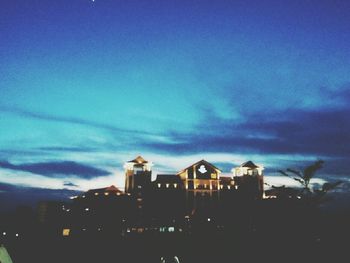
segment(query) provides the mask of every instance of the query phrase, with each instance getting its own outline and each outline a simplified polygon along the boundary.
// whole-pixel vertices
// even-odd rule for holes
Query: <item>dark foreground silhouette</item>
[[[153,233],[131,234],[123,236],[109,231],[103,231],[66,237],[59,235],[51,235],[46,229],[33,227],[23,237],[2,237],[2,241],[10,254],[14,263],[26,263],[30,262],[43,263],[55,263],[124,262],[186,262],[190,263],[197,262],[340,262],[347,256],[350,238],[350,215],[346,213],[325,213],[316,208],[294,201],[282,200],[271,200],[269,201],[261,202],[252,209],[237,209],[237,213],[227,215],[226,219],[221,218],[219,221],[204,223],[193,222],[190,231],[179,233]]]

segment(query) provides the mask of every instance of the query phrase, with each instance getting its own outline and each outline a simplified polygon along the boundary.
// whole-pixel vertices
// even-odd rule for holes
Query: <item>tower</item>
[[[153,164],[150,162],[146,161],[143,157],[139,156],[134,159],[130,161],[125,163],[124,167],[126,172],[125,179],[125,192],[134,194],[138,192],[143,192],[151,183],[151,172],[152,174],[151,168]]]
[[[231,170],[233,174],[235,182],[241,192],[252,197],[257,198],[262,198],[264,190],[264,178],[263,173],[264,167],[255,164],[251,161],[247,161],[239,166],[234,168]]]

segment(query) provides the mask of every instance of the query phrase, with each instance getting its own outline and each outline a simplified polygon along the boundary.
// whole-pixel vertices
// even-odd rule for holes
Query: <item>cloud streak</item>
[[[155,142],[147,142],[143,144],[145,148],[160,152],[178,154],[184,154],[200,152],[221,152],[242,153],[247,152],[265,154],[298,154],[340,157],[350,157],[350,122],[348,116],[350,116],[350,109],[346,109],[324,110],[320,111],[312,110],[291,110],[273,114],[269,114],[257,116],[250,116],[242,122],[238,123],[215,116],[210,116],[206,123],[197,127],[197,132],[192,134],[171,134],[173,143]]]
[[[29,172],[35,174],[51,177],[59,178],[64,177],[68,175],[73,176],[85,178],[92,178],[101,176],[105,176],[110,174],[110,172],[97,168],[83,164],[81,164],[71,161],[54,162],[36,163],[15,164],[5,161],[0,161],[0,168],[16,171]]]
[[[11,107],[0,106],[0,112],[12,114],[23,117],[28,118],[36,119],[44,121],[55,122],[59,123],[72,124],[81,125],[92,128],[101,129],[112,132],[132,135],[156,135],[156,134],[144,131],[136,130],[121,128],[111,125],[73,117],[66,117],[49,114],[44,113],[40,112],[30,111],[23,109]]]

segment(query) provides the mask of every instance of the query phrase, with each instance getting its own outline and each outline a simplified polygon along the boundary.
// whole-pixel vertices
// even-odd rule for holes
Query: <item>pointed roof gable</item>
[[[218,172],[222,173],[220,172],[223,172],[218,168],[212,164],[203,159],[191,165],[177,173],[177,174],[181,174],[182,173],[186,170],[190,169],[191,167],[196,166],[201,163],[205,164],[211,167]]]
[[[142,164],[148,163],[149,162],[145,160],[142,156],[139,156],[134,159],[130,161],[129,162],[129,163],[133,163]]]
[[[254,169],[259,167],[256,165],[251,161],[248,161],[246,162],[242,164],[241,163],[241,167],[245,167]]]

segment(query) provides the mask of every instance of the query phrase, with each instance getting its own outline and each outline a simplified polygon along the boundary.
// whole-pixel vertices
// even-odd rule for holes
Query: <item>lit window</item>
[[[121,194],[118,192],[115,194],[119,196]]]
[[[223,185],[220,185],[220,188],[223,189]]]
[[[85,198],[85,195],[83,195],[82,198]]]
[[[232,188],[228,185],[227,188],[230,189]]]
[[[160,182],[159,184],[158,182],[158,188],[162,187],[161,186]]]
[[[166,186],[166,188],[169,188],[169,183],[167,183]]]
[[[70,234],[70,229],[63,229],[62,234],[64,236],[69,236]]]
[[[174,184],[174,188],[177,188],[177,184],[175,182]]]
[[[175,228],[173,227],[168,227],[168,232],[174,232],[175,230]]]
[[[98,196],[100,194],[96,192],[95,195],[96,196]]]
[[[110,194],[107,192],[105,192],[104,195],[108,196]]]
[[[137,188],[140,189],[143,187],[140,185],[138,185]]]

